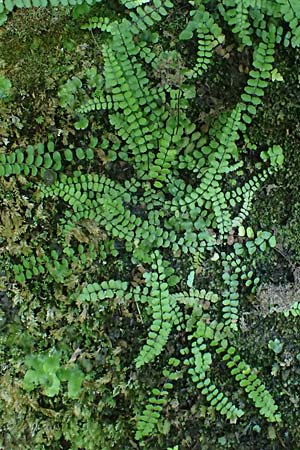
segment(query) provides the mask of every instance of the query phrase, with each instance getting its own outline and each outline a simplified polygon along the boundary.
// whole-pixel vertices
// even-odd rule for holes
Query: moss
[[[51,131],[57,139],[66,143],[75,139],[74,118],[70,111],[63,111],[59,105],[58,92],[60,86],[73,76],[84,77],[86,70],[93,66],[98,66],[102,62],[99,58],[99,48],[103,35],[95,36],[79,27],[88,19],[72,18],[72,11],[68,8],[31,8],[29,9],[16,9],[6,24],[0,28],[0,49],[2,73],[9,79],[12,85],[12,101],[6,104],[0,101],[0,134],[5,137],[6,146],[10,147],[11,143],[16,140],[23,145],[44,139]],[[101,6],[97,5],[91,9],[90,14],[101,14]],[[116,14],[112,9],[111,14]]]
[[[300,168],[300,161],[297,150],[300,136],[299,109],[299,103],[297,99],[300,95],[298,72],[298,67],[300,59],[300,51],[291,52],[286,51],[278,55],[278,68],[284,79],[284,83],[279,82],[269,87],[265,100],[265,107],[261,108],[251,130],[250,137],[258,146],[262,150],[273,143],[277,143],[283,145],[285,161],[283,169],[270,178],[258,196],[251,219],[265,229],[272,229],[277,237],[278,244],[275,250],[277,254],[266,254],[262,264],[270,277],[272,277],[272,266],[274,270],[273,280],[282,281],[292,281],[293,268],[300,264],[300,230],[299,226],[300,202],[299,198],[300,182],[299,174]],[[276,271],[282,272],[276,275]]]
[[[128,446],[132,436],[132,418],[148,396],[149,378],[151,387],[161,384],[160,370],[165,362],[163,355],[155,366],[138,376],[132,363],[138,351],[139,338],[145,331],[139,319],[135,303],[111,302],[105,314],[95,305],[85,306],[67,302],[66,290],[109,274],[121,279],[130,279],[134,269],[127,254],[120,252],[110,260],[105,268],[98,259],[84,273],[75,263],[72,267],[74,277],[63,286],[38,280],[12,292],[13,308],[4,309],[7,319],[3,326],[6,333],[2,342],[2,361],[10,351],[9,365],[16,379],[22,379],[24,368],[18,362],[27,352],[47,350],[51,346],[60,347],[67,357],[68,350],[80,351],[76,358],[86,375],[84,396],[77,402],[71,402],[62,394],[55,400],[42,398],[37,391],[31,396],[24,393],[19,383],[13,381],[5,370],[2,380],[1,409],[9,402],[11,407],[2,418],[4,430],[0,443],[5,448],[76,448],[127,449],[137,448],[134,442]],[[202,449],[276,450],[285,446],[296,450],[300,436],[296,426],[300,419],[291,404],[298,406],[300,396],[298,382],[300,348],[297,322],[268,315],[263,321],[257,312],[259,299],[246,298],[247,306],[242,317],[244,329],[238,338],[243,357],[258,368],[277,399],[284,416],[286,429],[277,425],[272,432],[251,406],[239,425],[228,423],[217,416],[214,408],[206,406],[191,382],[185,380],[176,384],[176,391],[166,407],[166,420],[160,424],[160,436],[146,442],[146,448],[165,449],[180,442],[181,450]],[[58,87],[74,75],[81,76],[92,65],[100,65],[98,44],[102,38],[96,33],[91,35],[79,29],[78,24],[65,9],[16,10],[1,32],[4,72],[19,90],[11,104],[1,106],[4,118],[0,126],[8,149],[20,144],[46,138],[50,131],[60,145],[88,142],[91,129],[74,134],[71,110],[60,110],[57,95]],[[293,94],[298,90],[297,68],[299,58],[294,52],[288,55],[289,65],[285,66],[286,54],[280,55],[279,68],[287,82],[270,89],[266,98],[266,109],[262,110],[251,130],[250,137],[261,149],[273,142],[284,144],[286,151],[286,169],[269,181],[258,199],[252,221],[255,227],[274,229],[282,246],[259,261],[261,273],[280,282],[289,277],[286,260],[291,267],[300,261],[300,235],[298,221],[300,211],[299,194],[299,160],[295,156],[295,147],[299,142],[298,106]],[[195,105],[194,115],[204,111],[200,119],[204,131],[210,120],[237,102],[244,85],[250,56],[247,52],[237,53],[235,47],[218,48],[216,60],[205,81],[197,85],[199,105]],[[14,207],[15,215],[24,217],[31,224],[24,232],[28,252],[32,248],[41,253],[43,244],[61,250],[55,239],[57,224],[66,205],[62,202],[45,206],[45,210],[37,210],[38,202],[30,208],[15,204],[16,192],[22,198],[31,193],[30,187],[20,186],[10,190],[9,206]],[[216,379],[225,392],[232,394],[236,401],[245,402],[245,395],[233,383],[222,363],[216,363]],[[183,25],[179,14],[177,23],[169,16],[164,30],[166,41]],[[276,360],[268,348],[269,339],[281,338],[284,350]],[[92,238],[78,229],[71,238],[73,247]],[[173,352],[185,344],[182,334],[178,333],[166,349]],[[122,167],[114,164],[109,175],[124,182],[130,171],[119,174]],[[186,276],[190,270],[190,259],[180,258],[176,269]],[[212,274],[200,261],[204,283]],[[44,294],[33,301],[32,294],[40,291]],[[181,11],[186,9],[186,2],[177,2]],[[12,314],[18,310],[20,318],[14,322]],[[142,279],[139,273],[134,281],[141,284]],[[276,262],[279,274],[274,276]],[[98,161],[93,169],[101,169]],[[97,125],[93,124],[93,131],[98,132]],[[248,166],[255,166],[256,160]]]
[[[63,44],[70,31],[70,27],[68,23],[68,15],[64,9],[51,9],[40,8],[36,9],[17,9],[7,23],[1,30],[1,54],[5,64],[5,70],[14,83],[21,92],[35,91],[42,87],[51,87],[51,82],[55,74],[55,65],[51,63],[55,57],[58,58],[63,51]],[[57,64],[56,70],[61,70],[66,64]]]

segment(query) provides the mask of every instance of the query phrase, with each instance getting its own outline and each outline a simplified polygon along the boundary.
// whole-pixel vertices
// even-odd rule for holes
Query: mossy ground
[[[4,294],[7,280],[3,278],[1,328],[1,380],[0,407],[9,404],[3,411],[0,424],[4,449],[33,448],[70,449],[75,441],[77,448],[97,449],[105,433],[108,448],[136,449],[135,443],[126,441],[128,421],[147,392],[146,386],[151,378],[154,387],[158,380],[154,369],[145,380],[139,378],[125,359],[136,352],[136,337],[143,331],[135,305],[114,305],[105,320],[105,326],[99,327],[100,318],[82,310],[80,314],[65,303],[64,291],[51,293],[55,300],[49,309],[48,298],[32,305],[30,292],[22,292],[28,303],[18,304],[18,287],[13,287],[15,298],[8,300]],[[95,131],[92,127],[80,135],[72,127],[72,111],[60,108],[58,94],[59,86],[73,76],[82,76],[88,67],[101,65],[99,37],[80,29],[81,18],[73,19],[71,11],[63,9],[16,10],[0,32],[1,71],[12,81],[13,93],[11,100],[0,104],[0,121],[1,151],[39,141],[50,134],[56,141],[70,145],[88,141]],[[159,450],[180,442],[183,449],[219,450],[224,449],[255,450],[300,449],[299,412],[300,391],[299,384],[300,347],[299,327],[295,319],[286,320],[274,313],[261,317],[258,297],[245,296],[242,331],[240,335],[242,354],[249,363],[253,363],[271,388],[284,418],[284,426],[274,426],[258,420],[254,411],[250,411],[239,424],[229,424],[215,415],[214,409],[203,405],[190,382],[180,382],[167,412],[167,419],[161,426],[161,441],[155,444]],[[285,168],[268,181],[258,196],[252,216],[252,227],[274,230],[279,245],[258,261],[264,283],[294,283],[293,272],[300,264],[300,213],[299,184],[300,159],[298,153],[300,140],[299,71],[300,53],[292,52],[278,54],[278,68],[285,80],[270,87],[251,130],[250,137],[261,149],[272,143],[282,144],[285,151]],[[33,346],[38,352],[47,348],[49,338],[63,347],[65,340],[73,343],[74,352],[82,346],[85,350],[79,361],[88,373],[97,373],[98,383],[87,380],[87,389],[81,404],[61,399],[49,399],[22,392],[20,380],[25,371],[20,361]],[[30,198],[31,185],[19,178],[11,182],[1,181],[2,208],[0,225],[8,234],[4,241],[6,250],[0,252],[5,267],[5,251],[13,258],[25,253],[34,239],[50,243],[56,232],[52,209],[35,210]],[[229,46],[218,51],[217,62],[209,72],[205,83],[199,84],[199,119],[204,130],[211,119],[238,99],[246,78],[249,55]],[[93,267],[90,276],[110,270],[126,279],[132,268],[119,251],[117,262],[112,261],[109,268]],[[279,338],[283,351],[274,355],[268,348],[269,340]],[[166,24],[165,35],[167,40],[172,39],[172,30],[181,24]],[[223,377],[219,377],[225,389],[237,396],[228,378],[226,386]],[[76,238],[84,240],[84,232],[79,230]],[[80,277],[80,267],[74,275]],[[220,365],[218,369],[220,375],[224,368]],[[83,442],[90,442],[90,447],[85,447]],[[97,6],[89,14],[97,13]],[[176,349],[176,341],[169,344]],[[135,273],[137,281],[141,274]],[[40,339],[39,347],[34,341]]]

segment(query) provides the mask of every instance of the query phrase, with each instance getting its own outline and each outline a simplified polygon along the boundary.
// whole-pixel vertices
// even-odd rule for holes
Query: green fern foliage
[[[12,265],[12,269],[17,282],[22,284],[29,280],[37,280],[39,276],[47,277],[58,283],[62,284],[72,277],[72,269],[76,266],[83,268],[87,267],[96,259],[97,255],[93,243],[86,248],[81,244],[77,247],[77,251],[70,251],[65,254],[60,255],[56,250],[52,250],[49,254],[36,255],[32,254],[29,256],[21,256],[19,262]]]
[[[276,32],[275,26],[271,26],[268,32],[262,32],[262,40],[256,49],[253,56],[253,63],[254,69],[250,71],[250,77],[245,88],[245,93],[243,93],[241,97],[244,103],[242,107],[245,111],[243,115],[243,120],[248,124],[252,121],[251,116],[256,114],[256,107],[261,104],[264,91],[264,89],[267,85],[267,81],[271,79],[271,72],[273,68],[275,48]]]
[[[88,302],[97,302],[101,300],[114,298],[115,297],[121,298],[125,296],[125,293],[128,287],[128,283],[117,280],[109,280],[108,282],[104,281],[100,283],[93,283],[89,284],[85,287],[77,298],[77,302],[81,303]]]
[[[287,33],[284,40],[285,46],[292,45],[292,47],[300,47],[300,6],[298,0],[276,0],[277,6],[278,4],[280,8],[280,12],[290,28],[290,32]]]
[[[95,110],[105,112],[113,132],[113,138],[104,135],[100,144],[110,162],[121,160],[132,167],[135,176],[121,184],[106,174],[76,172],[71,177],[59,173],[56,181],[40,188],[40,199],[59,197],[69,206],[60,224],[64,238],[85,221],[92,221],[104,230],[109,239],[106,249],[101,247],[102,255],[112,252],[115,241],[123,242],[125,250],[131,254],[133,263],[145,265],[149,268],[144,274],[144,286],[129,287],[125,282],[112,280],[87,284],[73,299],[79,305],[86,303],[101,303],[103,311],[114,298],[129,299],[133,297],[143,319],[148,325],[145,341],[135,360],[136,369],[141,370],[164,354],[168,343],[176,331],[188,330],[191,345],[185,351],[191,356],[177,363],[185,368],[208,403],[233,423],[244,414],[244,410],[229,399],[213,382],[213,360],[233,342],[239,325],[239,297],[242,284],[255,289],[259,281],[249,260],[258,249],[264,251],[268,245],[274,246],[274,237],[264,231],[255,232],[245,225],[255,194],[270,174],[282,166],[283,154],[281,147],[274,145],[260,154],[265,167],[242,184],[238,182],[237,172],[243,169],[240,146],[242,140],[251,148],[246,132],[258,105],[262,104],[263,91],[271,81],[277,35],[274,24],[258,33],[259,42],[254,44],[253,67],[240,102],[232,110],[220,115],[212,124],[208,134],[203,135],[187,114],[189,103],[197,95],[188,73],[175,77],[171,72],[181,59],[178,52],[166,52],[158,58],[153,49],[157,41],[150,29],[166,15],[166,8],[172,8],[171,4],[161,5],[159,1],[136,6],[129,4],[130,16],[117,22],[102,18],[92,19],[84,28],[110,32],[108,40],[102,47],[104,81],[76,112],[86,115]],[[198,60],[191,76],[202,76],[212,61],[213,49],[223,41],[223,35],[214,16],[207,12],[202,4],[197,4],[191,14],[191,19],[180,37],[184,40],[191,39],[195,30],[198,35]],[[221,271],[220,288],[218,292],[208,289],[192,289],[188,292],[172,291],[180,279],[162,256],[165,252],[175,258],[185,255],[193,261],[198,258],[202,261],[209,260],[214,268]],[[246,368],[249,373],[249,387],[245,391],[266,419],[270,421],[280,421],[276,406],[267,390],[247,364],[239,361],[230,373],[239,383],[241,373],[234,371]],[[141,440],[152,433],[159,422],[166,400],[166,390],[157,392],[138,419],[136,438]],[[248,4],[234,16],[234,2],[227,2],[228,19],[244,45],[250,45],[253,28],[243,23],[252,10]],[[170,73],[158,87],[151,81],[145,68],[145,62],[155,71],[170,64]],[[239,236],[230,251],[224,251],[232,236]],[[226,176],[236,181],[230,186],[223,187]],[[185,170],[193,180],[193,185],[181,175]],[[86,158],[76,149],[78,160]],[[64,252],[68,255],[70,248],[66,245]],[[194,283],[189,277],[188,288]],[[240,386],[247,388],[244,380]]]
[[[300,316],[300,302],[296,301],[287,309],[283,313],[285,317],[291,317],[289,316],[296,317]]]
[[[238,0],[226,0],[221,3],[219,7],[222,14],[234,33],[236,33],[241,42],[245,46],[252,46],[252,41],[251,36],[253,32],[253,29],[249,20],[249,9],[252,5],[253,2],[246,0],[236,1]]]
[[[86,29],[92,31],[90,30],[98,29],[103,32],[111,32],[114,27],[115,27],[117,22],[111,22],[110,18],[104,17],[99,17],[93,16],[93,17],[89,19],[89,22],[82,25],[81,24],[81,29]]]
[[[169,0],[162,2],[159,0],[154,0],[152,6],[148,5],[141,7],[137,7],[135,12],[130,12],[129,15],[131,19],[132,23],[132,32],[135,34],[146,31],[148,27],[152,26],[156,23],[162,21],[164,17],[168,14],[168,9],[173,8],[173,3]]]
[[[197,387],[206,398],[208,402],[217,409],[220,413],[225,415],[227,419],[234,422],[245,413],[233,404],[226,395],[221,392],[212,381],[209,375],[212,363],[212,354],[208,350],[205,338],[213,339],[214,331],[211,326],[206,326],[204,322],[200,320],[198,323],[196,332],[189,336],[189,340],[193,340],[191,350],[192,356],[184,360],[184,364],[189,367],[188,372],[192,378]]]
[[[57,104],[74,112],[75,143],[62,148],[51,140],[22,148],[0,148],[0,177],[25,184],[33,191],[37,209],[31,224],[33,231],[41,219],[43,234],[49,217],[53,220],[49,242],[33,235],[32,244],[20,247],[7,257],[6,277],[20,295],[49,299],[52,295],[66,306],[95,312],[99,324],[115,306],[126,305],[131,320],[137,317],[141,331],[131,362],[137,379],[155,365],[162,380],[148,388],[146,404],[134,409],[136,427],[135,438],[141,446],[160,432],[172,389],[178,380],[193,382],[203,402],[233,424],[247,413],[247,403],[252,402],[261,416],[268,422],[281,422],[281,416],[266,383],[259,378],[258,371],[241,358],[239,344],[241,297],[245,291],[255,293],[259,283],[256,267],[257,255],[277,245],[272,232],[252,228],[248,222],[255,197],[269,177],[283,166],[284,148],[275,144],[263,148],[249,140],[248,131],[263,103],[264,91],[276,78],[276,48],[283,41],[285,45],[299,46],[299,6],[295,0],[254,0],[192,1],[182,9],[190,12],[177,44],[171,48],[165,43],[164,24],[174,11],[174,4],[167,0],[121,0],[116,11],[107,17],[96,7],[81,28],[93,32],[93,40],[101,39],[101,64],[89,66],[59,86]],[[201,126],[197,106],[202,88],[208,79],[208,70],[226,39],[219,24],[229,26],[237,39],[240,51],[246,47],[252,62],[243,92],[235,105],[210,118],[208,130]],[[51,396],[59,395],[61,382],[70,381],[76,372],[60,370],[58,357],[53,363],[53,385],[49,392],[44,386],[46,356],[31,362],[25,380],[28,392],[40,386]],[[17,7],[74,6],[83,4],[83,0],[6,0],[0,4],[0,14],[5,14]],[[220,371],[216,377],[216,367],[221,367],[237,388],[240,402],[224,388]],[[197,49],[194,64],[185,60],[185,52],[196,36]],[[295,303],[284,315],[299,316],[299,304]],[[82,143],[91,130],[96,130],[88,145]],[[255,162],[246,160],[249,151],[255,152]],[[73,349],[73,338],[66,337],[69,347]],[[73,395],[74,400],[81,391],[81,384]],[[132,275],[137,267],[141,277]]]
[[[168,390],[170,383],[165,383],[162,390],[156,388],[152,389],[151,395],[145,408],[142,414],[137,417],[137,422],[135,438],[139,441],[146,437],[151,435],[161,416],[161,413],[167,401]]]
[[[150,326],[146,343],[142,348],[136,360],[136,367],[139,368],[153,361],[163,350],[167,342],[172,329],[173,325],[178,323],[176,312],[176,307],[175,298],[169,294],[167,279],[162,260],[158,252],[153,254],[154,261],[152,265],[153,272],[146,272],[144,275],[146,282],[146,286],[142,293],[142,301],[147,302],[151,310],[153,320]],[[139,301],[138,296],[135,300]]]
[[[197,61],[192,71],[192,75],[197,76],[201,76],[207,69],[212,60],[214,48],[221,44],[224,40],[224,36],[220,27],[215,22],[212,16],[205,9],[204,5],[199,4],[199,8],[190,12],[192,18],[179,36],[179,39],[183,40],[187,40],[191,39],[195,30],[197,31],[198,43]]]
[[[4,10],[8,11],[12,11],[14,7],[21,8],[44,7],[51,6],[55,7],[60,6],[73,6],[82,4],[85,1],[89,4],[92,4],[97,2],[101,2],[102,0],[4,0],[0,5],[0,13],[4,11]]]
[[[125,7],[129,9],[133,9],[141,6],[145,4],[150,3],[150,0],[121,0],[121,2]]]
[[[226,361],[227,366],[230,370],[231,373],[239,383],[245,390],[248,396],[259,410],[261,415],[266,417],[269,422],[281,422],[281,416],[277,412],[278,408],[270,394],[266,389],[264,384],[251,369],[248,364],[241,360],[240,356],[236,353],[236,349],[232,346],[227,348],[227,342],[225,339],[218,348],[218,353],[226,352],[223,356],[223,361]]]
[[[193,335],[190,335],[190,339],[198,339],[192,343],[192,349],[193,357],[185,360],[185,364],[190,366],[189,372],[192,376],[193,380],[202,393],[212,405],[229,419],[234,422],[245,413],[241,409],[234,406],[230,401],[212,382],[208,375],[212,364],[212,354],[208,351],[205,339],[209,339],[209,344],[214,348],[217,354],[225,352],[223,359],[230,370],[230,372],[245,390],[248,396],[259,410],[261,414],[267,418],[270,422],[277,422],[281,420],[280,416],[277,412],[278,407],[264,385],[247,363],[241,360],[240,356],[236,353],[236,349],[228,344],[230,335],[225,327],[220,323],[213,322],[209,325],[200,320]]]
[[[53,141],[49,141],[47,144],[39,143],[34,146],[30,145],[25,149],[21,149],[21,148],[9,153],[0,153],[0,176],[8,177],[12,175],[17,175],[22,174],[26,176],[39,176],[52,179],[62,168],[64,164],[72,162],[74,160],[80,160],[85,159],[92,160],[94,157],[94,153],[92,147],[85,150],[78,148],[74,150],[69,149],[65,149],[64,152],[56,150]]]

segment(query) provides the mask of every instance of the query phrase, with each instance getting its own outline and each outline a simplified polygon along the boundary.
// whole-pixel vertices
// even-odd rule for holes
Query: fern
[[[291,30],[285,37],[284,43],[287,47],[290,43],[294,48],[300,46],[300,6],[298,0],[276,0],[276,2],[280,8],[280,12],[285,20],[288,24]]]
[[[197,338],[192,347],[193,357],[184,362],[190,367],[189,372],[192,376],[193,381],[197,383],[197,387],[201,389],[202,394],[207,395],[207,400],[229,419],[234,421],[243,414],[242,410],[235,407],[223,393],[214,385],[206,374],[209,370],[212,363],[212,356],[210,352],[207,352],[207,345],[204,341],[205,338],[209,340],[212,347],[217,347],[216,351],[218,354],[226,352],[223,358],[235,379],[240,383],[241,387],[245,388],[246,393],[263,415],[271,422],[281,420],[280,415],[276,413],[278,408],[275,404],[271,396],[257,376],[251,369],[249,365],[241,360],[240,356],[236,353],[236,349],[232,346],[228,347],[228,337],[226,328],[222,329],[222,325],[212,322],[210,326],[199,320],[196,331],[190,338]]]
[[[264,89],[267,85],[267,80],[271,79],[272,64],[274,61],[276,30],[275,26],[271,26],[268,32],[264,32],[262,36],[262,41],[254,52],[253,61],[253,65],[255,69],[249,72],[250,77],[245,88],[245,92],[241,97],[244,103],[241,108],[246,112],[243,115],[243,119],[248,125],[251,121],[251,115],[255,115],[257,106],[263,102],[261,98],[264,93]]]
[[[212,61],[214,47],[215,48],[224,41],[224,36],[220,27],[215,22],[211,15],[205,9],[204,5],[200,4],[198,8],[190,13],[192,18],[179,36],[179,40],[188,40],[192,38],[195,29],[197,32],[198,42],[197,61],[192,71],[192,76],[200,76],[207,70],[209,65]]]
[[[29,280],[37,279],[37,277],[41,275],[62,284],[72,276],[72,270],[76,267],[83,269],[89,266],[96,258],[98,256],[92,243],[87,250],[80,244],[77,249],[77,253],[68,251],[66,255],[60,255],[56,250],[52,250],[49,255],[45,254],[38,256],[32,254],[29,256],[21,256],[20,262],[12,265],[12,269],[16,281],[20,283],[24,283]]]
[[[121,0],[121,2],[125,7],[129,9],[133,9],[141,6],[145,4],[150,3],[150,0]]]
[[[156,23],[161,21],[168,13],[168,9],[173,7],[173,3],[171,1],[167,0],[163,2],[159,0],[153,0],[153,6],[147,5],[143,7],[137,7],[135,12],[130,12],[130,17],[132,21],[131,29],[134,34],[138,34],[138,33],[146,31],[148,27],[152,26]]]
[[[117,26],[117,22],[116,21],[112,22],[109,18],[105,17],[100,17],[94,16],[90,18],[88,23],[81,25],[81,29],[86,29],[92,31],[90,30],[98,29],[103,32],[112,32],[115,28]]]
[[[71,6],[69,7],[74,7],[78,5],[81,5],[85,3],[91,5],[102,2],[102,0],[1,0],[0,5],[0,27],[7,19],[7,15],[14,10],[14,8],[33,8],[56,7],[60,6],[65,7]]]
[[[198,323],[196,332],[188,337],[191,340],[196,339],[192,344],[192,357],[185,359],[184,364],[189,367],[188,372],[191,376],[193,381],[204,396],[206,396],[207,401],[230,420],[234,422],[243,415],[243,411],[234,405],[229,399],[229,398],[222,393],[211,380],[209,376],[210,369],[212,362],[212,355],[208,350],[207,345],[204,340],[204,338],[212,339],[214,335],[213,328],[205,325],[201,319]]]
[[[77,159],[80,160],[86,159],[91,160],[94,158],[94,152],[92,148],[89,148],[85,150],[78,148],[74,150],[66,149],[63,154],[61,151],[55,150],[55,146],[53,142],[49,141],[46,146],[42,143],[37,144],[34,146],[30,145],[25,149],[18,149],[10,153],[4,153],[0,154],[0,176],[9,177],[7,176],[23,174],[26,176],[40,176],[45,178],[50,177],[50,182],[53,177],[57,176],[52,174],[61,171],[63,164]]]
[[[41,189],[41,197],[60,196],[71,207],[62,223],[64,236],[84,220],[93,220],[113,239],[123,240],[127,251],[131,253],[133,263],[150,264],[151,270],[144,274],[145,288],[137,287],[132,291],[136,304],[140,304],[145,319],[150,321],[147,338],[135,361],[138,370],[154,361],[164,350],[174,328],[190,330],[191,357],[184,362],[192,379],[210,404],[232,421],[236,421],[243,413],[213,382],[210,374],[212,367],[214,345],[209,349],[210,342],[219,342],[216,336],[222,334],[222,341],[233,339],[232,331],[238,330],[240,283],[255,287],[258,282],[253,270],[243,261],[259,248],[264,251],[268,242],[274,245],[271,234],[264,232],[248,233],[244,245],[235,242],[232,253],[225,253],[222,248],[235,228],[244,237],[243,225],[250,211],[254,195],[271,172],[283,164],[282,148],[274,146],[262,152],[262,159],[268,166],[241,186],[223,191],[224,175],[233,174],[242,167],[238,143],[255,113],[271,75],[276,34],[272,26],[263,33],[254,53],[254,66],[240,103],[230,112],[223,114],[213,123],[208,136],[202,136],[185,113],[188,102],[195,94],[184,77],[176,88],[165,82],[164,89],[152,86],[142,65],[136,58],[146,55],[141,50],[149,47],[136,44],[128,19],[115,23],[102,22],[111,35],[109,43],[103,45],[104,71],[105,84],[78,112],[87,114],[94,109],[107,110],[110,123],[116,134],[112,150],[108,139],[104,137],[101,144],[113,160],[118,157],[133,165],[137,177],[127,181],[124,186],[103,175],[79,173],[72,177],[60,176],[56,182]],[[192,291],[188,294],[171,294],[165,264],[160,253],[162,248],[169,249],[175,257],[183,253],[187,255],[201,255],[201,259],[210,258],[222,267],[222,287],[220,295],[207,291]],[[101,301],[120,296],[130,297],[126,287],[116,280],[87,285],[76,300],[80,303]],[[142,439],[152,433],[159,420],[165,399],[159,398],[159,407],[154,396],[138,421],[136,439]],[[268,421],[279,420],[275,405],[263,385],[257,381],[249,395]],[[191,170],[198,181],[195,188],[179,177],[181,168]],[[212,321],[217,309],[221,307],[222,321],[216,326],[206,326],[204,320]],[[144,9],[131,16],[132,21],[146,23]],[[204,314],[201,299],[211,304],[211,316]],[[187,313],[185,321],[180,305],[193,309],[192,313]],[[155,68],[160,67],[157,58],[152,56],[149,63]],[[147,26],[153,26],[149,19]],[[210,16],[204,15],[208,22]]]
[[[300,316],[300,302],[296,301],[291,305],[291,307],[283,312],[283,313],[286,318],[290,316],[296,317]]]
[[[7,11],[12,11],[14,7],[20,8],[43,7],[51,6],[55,7],[60,6],[73,6],[82,4],[85,1],[89,4],[92,4],[97,2],[101,2],[103,0],[4,0],[3,5]]]
[[[22,175],[30,179],[31,187],[36,187],[35,200],[56,213],[57,237],[52,236],[56,249],[43,249],[38,241],[26,254],[20,251],[10,265],[9,280],[42,296],[48,290],[65,289],[67,300],[79,307],[96,306],[103,313],[116,301],[135,302],[146,329],[134,361],[138,374],[152,363],[161,364],[164,381],[151,390],[151,395],[136,417],[136,440],[141,441],[157,432],[175,380],[189,376],[208,405],[233,423],[246,413],[246,405],[236,405],[219,385],[214,373],[215,362],[223,365],[238,388],[268,422],[280,422],[281,418],[274,400],[254,369],[241,359],[236,342],[240,316],[240,293],[243,286],[255,292],[259,282],[255,264],[256,254],[276,245],[275,237],[267,230],[253,230],[247,222],[255,196],[270,175],[283,165],[283,149],[275,144],[258,152],[257,146],[249,141],[247,130],[262,105],[265,90],[274,78],[276,44],[299,46],[299,8],[294,1],[249,0],[199,1],[191,2],[191,12],[184,29],[179,36],[180,41],[190,41],[197,35],[197,52],[195,64],[188,69],[179,50],[162,50],[160,34],[163,22],[174,9],[170,1],[124,0],[120,2],[127,15],[114,20],[93,15],[81,28],[107,33],[101,52],[103,68],[90,67],[80,78],[75,76],[59,87],[58,96],[60,107],[75,109],[75,130],[82,130],[102,116],[106,122],[100,139],[92,137],[90,145],[57,149],[52,141],[15,149],[0,154],[0,176],[7,178]],[[232,109],[224,111],[213,121],[207,133],[202,132],[190,109],[199,94],[194,78],[204,79],[214,56],[214,49],[225,41],[219,24],[224,18],[242,46],[253,52],[253,62],[246,85],[239,101]],[[138,285],[107,275],[94,279],[94,265],[111,261],[115,264],[125,255],[131,265],[144,267],[143,279]],[[82,0],[6,0],[0,6],[0,14],[5,14],[15,7],[79,5]],[[260,169],[247,173],[244,164],[247,149],[257,151]],[[185,342],[178,355],[169,355],[168,342],[181,339]],[[91,233],[92,228],[100,232],[94,240],[80,240],[82,230]],[[216,277],[202,282],[198,274],[202,267]],[[52,392],[57,396],[60,381],[67,381],[67,373],[60,373]],[[298,316],[299,306],[296,302],[284,315]],[[103,156],[102,168],[90,165],[100,152]],[[130,171],[130,177],[120,174],[120,162]],[[283,24],[289,23],[290,33],[284,35]],[[80,279],[72,279],[73,271],[80,272]],[[189,274],[179,268],[182,260]],[[27,374],[29,390],[33,387]],[[104,114],[89,114],[96,110]],[[85,93],[85,79],[89,88]],[[39,376],[35,385],[41,385]]]
[[[177,322],[176,313],[175,314],[176,306],[175,299],[169,293],[167,280],[161,257],[157,251],[153,256],[154,261],[152,265],[153,272],[144,274],[146,282],[146,289],[144,287],[142,301],[148,303],[152,311],[153,322],[151,323],[146,344],[142,348],[136,360],[136,367],[139,368],[152,361],[161,353],[167,342],[173,326],[173,324]],[[139,301],[138,296],[137,296],[135,301]]]
[[[236,353],[236,349],[232,346],[227,348],[227,341],[223,340],[221,344],[217,349],[218,353],[226,352],[222,359],[225,361],[231,373],[239,383],[245,390],[248,396],[253,402],[256,407],[260,410],[261,415],[265,416],[270,422],[280,422],[281,420],[280,414],[276,413],[278,408],[265,386],[252,370],[248,364],[241,360],[240,356]]]
[[[219,8],[224,18],[230,26],[233,32],[237,34],[239,39],[244,46],[252,46],[252,41],[251,36],[253,32],[251,24],[249,20],[249,7],[254,6],[252,1],[248,0],[225,0],[220,4]]]
[[[137,440],[141,440],[146,437],[151,435],[161,416],[161,413],[165,404],[166,404],[168,392],[166,389],[166,385],[165,384],[162,390],[156,388],[152,389],[152,395],[149,399],[147,404],[142,414],[137,417],[137,423],[135,437]]]
[[[120,298],[124,297],[128,286],[127,282],[122,282],[118,280],[109,280],[108,282],[104,281],[100,283],[91,283],[84,287],[84,288],[76,299],[77,303],[80,304],[87,302],[97,302],[106,299],[111,299],[115,297]]]

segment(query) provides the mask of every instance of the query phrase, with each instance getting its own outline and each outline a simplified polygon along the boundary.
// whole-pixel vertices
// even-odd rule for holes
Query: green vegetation
[[[300,54],[300,6],[293,0],[233,1],[196,0],[192,2],[149,0],[103,2],[91,0],[5,0],[0,6],[1,35],[0,98],[0,192],[1,196],[0,229],[1,248],[0,365],[0,447],[7,449],[150,449],[264,449],[298,448],[297,403],[300,396],[298,382],[300,343],[297,333],[299,310],[297,270],[300,252],[300,236],[296,221],[300,203],[295,193],[292,216],[286,223],[282,218],[289,193],[277,187],[286,184],[289,190],[299,185],[297,156],[291,150],[299,141],[296,105],[291,107],[291,92],[297,92],[294,61]],[[276,290],[273,274],[285,259],[294,279],[286,271],[280,279],[285,293],[269,299]],[[282,90],[281,111],[275,115],[277,89]]]

